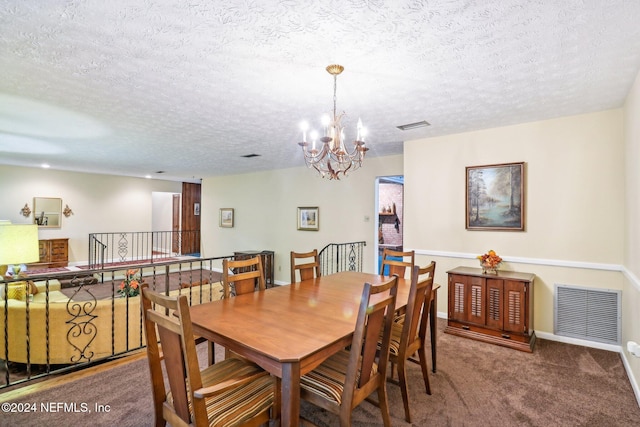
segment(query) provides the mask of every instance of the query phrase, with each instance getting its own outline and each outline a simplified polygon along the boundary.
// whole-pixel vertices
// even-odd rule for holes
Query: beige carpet
[[[411,407],[415,426],[640,426],[640,410],[618,353],[542,340],[538,340],[533,355],[442,333],[446,321],[439,319],[438,371],[430,376],[433,395],[429,396],[422,390],[419,366],[409,365]],[[146,360],[139,360],[94,376],[12,400],[20,404],[36,404],[36,413],[3,413],[0,417],[0,426],[86,425],[99,426],[149,426],[153,425],[149,377]],[[377,408],[365,402],[353,412],[353,426],[382,426]],[[388,383],[393,426],[409,426],[404,421],[401,397],[397,386]],[[320,426],[336,426],[338,418],[303,403],[302,414]],[[44,413],[39,405],[43,402],[67,404],[66,411]],[[108,412],[95,412],[96,405],[108,408]],[[206,359],[206,350],[202,345],[198,352]],[[0,401],[7,401],[6,395],[0,395]],[[69,412],[75,407],[80,412]]]

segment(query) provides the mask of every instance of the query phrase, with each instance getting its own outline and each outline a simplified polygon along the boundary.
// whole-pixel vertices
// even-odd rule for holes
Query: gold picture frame
[[[297,222],[297,229],[305,231],[319,231],[319,207],[298,207]]]
[[[234,227],[234,209],[232,208],[220,208],[219,221],[219,226],[225,228],[230,228]]]
[[[524,185],[525,179],[524,162],[512,163],[466,167],[466,198],[465,205],[466,229],[470,230],[517,231],[525,231],[525,210]]]

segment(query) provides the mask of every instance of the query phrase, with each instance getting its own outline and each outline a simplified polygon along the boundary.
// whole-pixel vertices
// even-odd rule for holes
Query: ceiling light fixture
[[[303,140],[299,144],[302,148],[307,167],[316,169],[322,178],[334,179],[339,180],[341,173],[344,178],[350,170],[356,170],[361,166],[368,148],[364,146],[365,131],[359,118],[357,125],[357,132],[353,151],[349,152],[344,145],[345,136],[341,121],[345,113],[336,114],[336,99],[337,77],[344,69],[342,65],[332,64],[325,69],[334,77],[333,116],[326,115],[321,119],[324,130],[324,136],[319,139],[323,146],[318,149],[316,147],[317,132],[312,130],[309,134],[312,143],[307,142],[307,132],[309,128],[307,121],[302,123]]]

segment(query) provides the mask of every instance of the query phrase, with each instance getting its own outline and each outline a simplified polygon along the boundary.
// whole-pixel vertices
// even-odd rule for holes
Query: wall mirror
[[[48,198],[34,197],[34,223],[40,227],[57,228],[61,228],[62,204],[62,199],[58,198]]]

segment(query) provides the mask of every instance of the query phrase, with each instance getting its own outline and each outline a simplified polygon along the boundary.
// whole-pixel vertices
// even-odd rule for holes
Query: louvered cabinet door
[[[486,292],[486,280],[482,278],[469,276],[467,278],[468,282],[467,291],[468,296],[467,301],[467,321],[473,323],[480,325],[484,325],[486,320],[486,300],[485,296]]]
[[[467,286],[467,276],[460,276],[452,275],[449,277],[448,298],[448,303],[449,319],[466,322],[467,318],[466,302]]]
[[[503,311],[504,303],[503,305],[504,293],[504,281],[496,279],[487,279],[487,289],[486,293],[487,299],[487,314],[486,323],[487,327],[494,328],[502,331],[504,322]]]
[[[527,283],[518,281],[504,280],[504,321],[503,330],[507,332],[522,333],[526,333],[528,328],[527,321],[528,315],[527,296],[526,292],[528,287]]]

